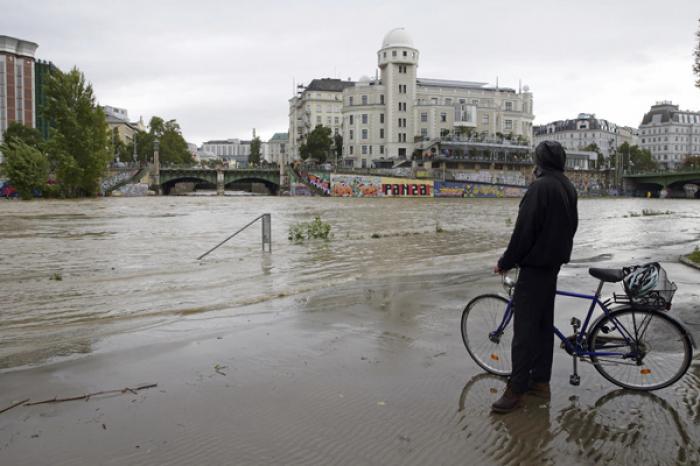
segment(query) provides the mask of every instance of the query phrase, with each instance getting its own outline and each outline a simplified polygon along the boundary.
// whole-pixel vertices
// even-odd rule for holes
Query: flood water
[[[517,200],[381,199],[163,197],[72,201],[0,202],[0,302],[3,310],[0,325],[0,369],[41,362],[49,358],[91,351],[91,347],[102,336],[161,324],[188,316],[216,311],[245,312],[245,305],[364,280],[408,277],[413,275],[487,273],[506,243],[517,215]],[[593,265],[610,266],[649,259],[675,262],[679,254],[686,253],[700,241],[700,203],[691,200],[585,199],[580,201],[580,222],[571,267]],[[260,224],[253,226],[200,262],[196,258],[250,220],[263,213],[272,213],[273,254],[262,254]],[[293,244],[286,238],[291,223],[312,220],[316,215],[332,225],[333,240]],[[641,215],[644,210],[661,215]]]
[[[697,355],[687,375],[672,387],[651,394],[622,390],[601,378],[590,365],[581,365],[582,386],[570,387],[571,358],[555,350],[552,403],[537,403],[506,417],[490,416],[489,407],[503,389],[505,380],[483,373],[469,358],[460,340],[459,319],[465,303],[479,293],[501,291],[491,269],[506,244],[517,215],[518,199],[366,199],[237,197],[160,197],[72,201],[0,202],[0,375],[16,390],[43,379],[48,386],[81,375],[69,365],[38,373],[23,368],[100,354],[87,368],[96,380],[117,373],[125,380],[150,380],[157,366],[164,389],[130,411],[113,410],[130,427],[104,447],[115,458],[131,458],[131,464],[154,464],[151,457],[135,460],[131,443],[149,438],[162,463],[183,464],[196,451],[197,462],[228,463],[233,454],[244,463],[364,464],[699,464],[700,456],[700,360]],[[678,286],[672,312],[700,342],[700,272],[677,262],[700,243],[700,201],[686,200],[630,199],[583,199],[579,201],[580,222],[572,260],[560,273],[559,288],[592,293],[597,283],[586,273],[589,266],[611,267],[660,260]],[[169,350],[144,353],[145,368],[138,358],[115,354],[126,345],[135,355],[144,339],[163,341],[196,337],[213,328],[233,327],[237,316],[254,319],[263,314],[269,325],[199,341],[178,351],[183,361],[168,359]],[[287,239],[288,226],[317,216],[332,225],[333,239],[295,244]],[[262,253],[260,224],[256,224],[199,262],[196,258],[262,212],[272,214],[272,253]],[[14,425],[56,432],[50,438],[62,444],[66,419],[43,414],[17,419]],[[14,434],[15,442],[4,452],[20,464],[33,464],[32,454],[45,458],[29,435]],[[576,308],[566,299],[557,301],[556,324],[565,332]],[[96,410],[92,404],[75,405],[77,433]],[[229,379],[211,369],[215,361],[230,368]],[[179,410],[184,400],[197,404],[200,414]],[[102,448],[78,450],[102,459]],[[170,373],[187,381],[179,386],[165,375]],[[168,413],[157,417],[146,407]],[[195,385],[200,397],[190,396]]]

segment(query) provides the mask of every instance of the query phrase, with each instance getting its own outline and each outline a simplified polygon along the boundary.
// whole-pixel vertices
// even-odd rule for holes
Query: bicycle
[[[578,361],[590,362],[601,375],[609,381],[623,388],[648,391],[664,388],[678,381],[689,368],[695,344],[690,333],[675,319],[663,312],[670,309],[675,285],[667,280],[664,271],[661,283],[666,282],[667,289],[652,293],[645,299],[633,299],[625,295],[613,294],[612,298],[601,300],[601,294],[604,284],[622,282],[625,276],[625,269],[590,268],[588,273],[601,281],[594,295],[557,290],[556,295],[587,300],[591,302],[583,324],[576,316],[571,318],[573,335],[566,337],[555,325],[553,331],[561,341],[561,346],[573,359],[573,372],[570,377],[570,384],[579,386]],[[503,274],[502,281],[508,297],[498,294],[484,294],[476,297],[469,302],[462,313],[461,330],[463,341],[469,354],[480,367],[490,373],[501,376],[509,376],[511,372],[511,356],[513,304],[512,296],[516,281]],[[591,323],[592,315],[597,306],[604,312]],[[620,304],[611,309],[610,304]]]

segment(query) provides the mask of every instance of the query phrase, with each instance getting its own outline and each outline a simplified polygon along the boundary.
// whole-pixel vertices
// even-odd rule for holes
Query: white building
[[[679,106],[667,101],[661,101],[650,107],[650,111],[645,114],[639,128],[640,147],[650,151],[654,159],[664,168],[675,168],[682,164],[687,156],[700,156],[700,112],[679,110]]]
[[[288,137],[288,133],[275,133],[271,139],[267,143],[269,157],[265,159],[270,163],[281,165],[285,165],[287,161]]]
[[[403,28],[391,30],[384,38],[381,49],[377,53],[379,74],[374,80],[364,76],[355,85],[345,87],[343,94],[343,158],[346,165],[358,167],[391,166],[398,161],[410,159],[415,150],[425,146],[425,141],[435,141],[465,132],[490,137],[499,135],[518,136],[532,142],[533,98],[527,88],[522,92],[507,88],[490,87],[480,82],[417,78],[417,71],[420,55],[411,38]]]
[[[340,133],[342,128],[343,89],[355,84],[350,81],[343,81],[339,79],[324,78],[312,80],[308,86],[300,85],[296,96],[289,100],[289,115],[288,148],[289,160],[299,160],[299,148],[307,136],[316,126],[321,125],[331,128],[333,134]]]
[[[244,168],[247,167],[251,149],[251,140],[230,139],[225,140],[214,140],[203,142],[200,152],[200,158],[204,160],[214,157],[223,161],[233,162],[238,167]]]
[[[626,142],[631,145],[637,145],[636,130],[632,128],[619,126],[606,120],[596,118],[594,114],[580,113],[576,119],[562,120],[556,121],[543,125],[534,126],[534,144],[536,145],[545,140],[552,140],[557,141],[566,149],[572,151],[580,151],[594,143],[598,147],[606,159],[621,145]]]

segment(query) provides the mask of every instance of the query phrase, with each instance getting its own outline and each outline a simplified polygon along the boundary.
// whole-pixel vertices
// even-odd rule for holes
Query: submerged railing
[[[271,214],[267,213],[259,216],[241,228],[231,235],[209,250],[197,258],[199,261],[215,250],[257,221],[262,219],[262,249],[265,253],[267,244],[268,248],[267,252],[271,252]]]

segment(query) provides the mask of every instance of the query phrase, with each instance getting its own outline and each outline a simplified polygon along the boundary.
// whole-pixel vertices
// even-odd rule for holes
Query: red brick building
[[[29,127],[35,128],[36,123],[35,83],[34,68],[35,61],[34,54],[39,44],[7,36],[0,35],[0,142],[2,142],[2,134],[12,122],[20,122]]]

